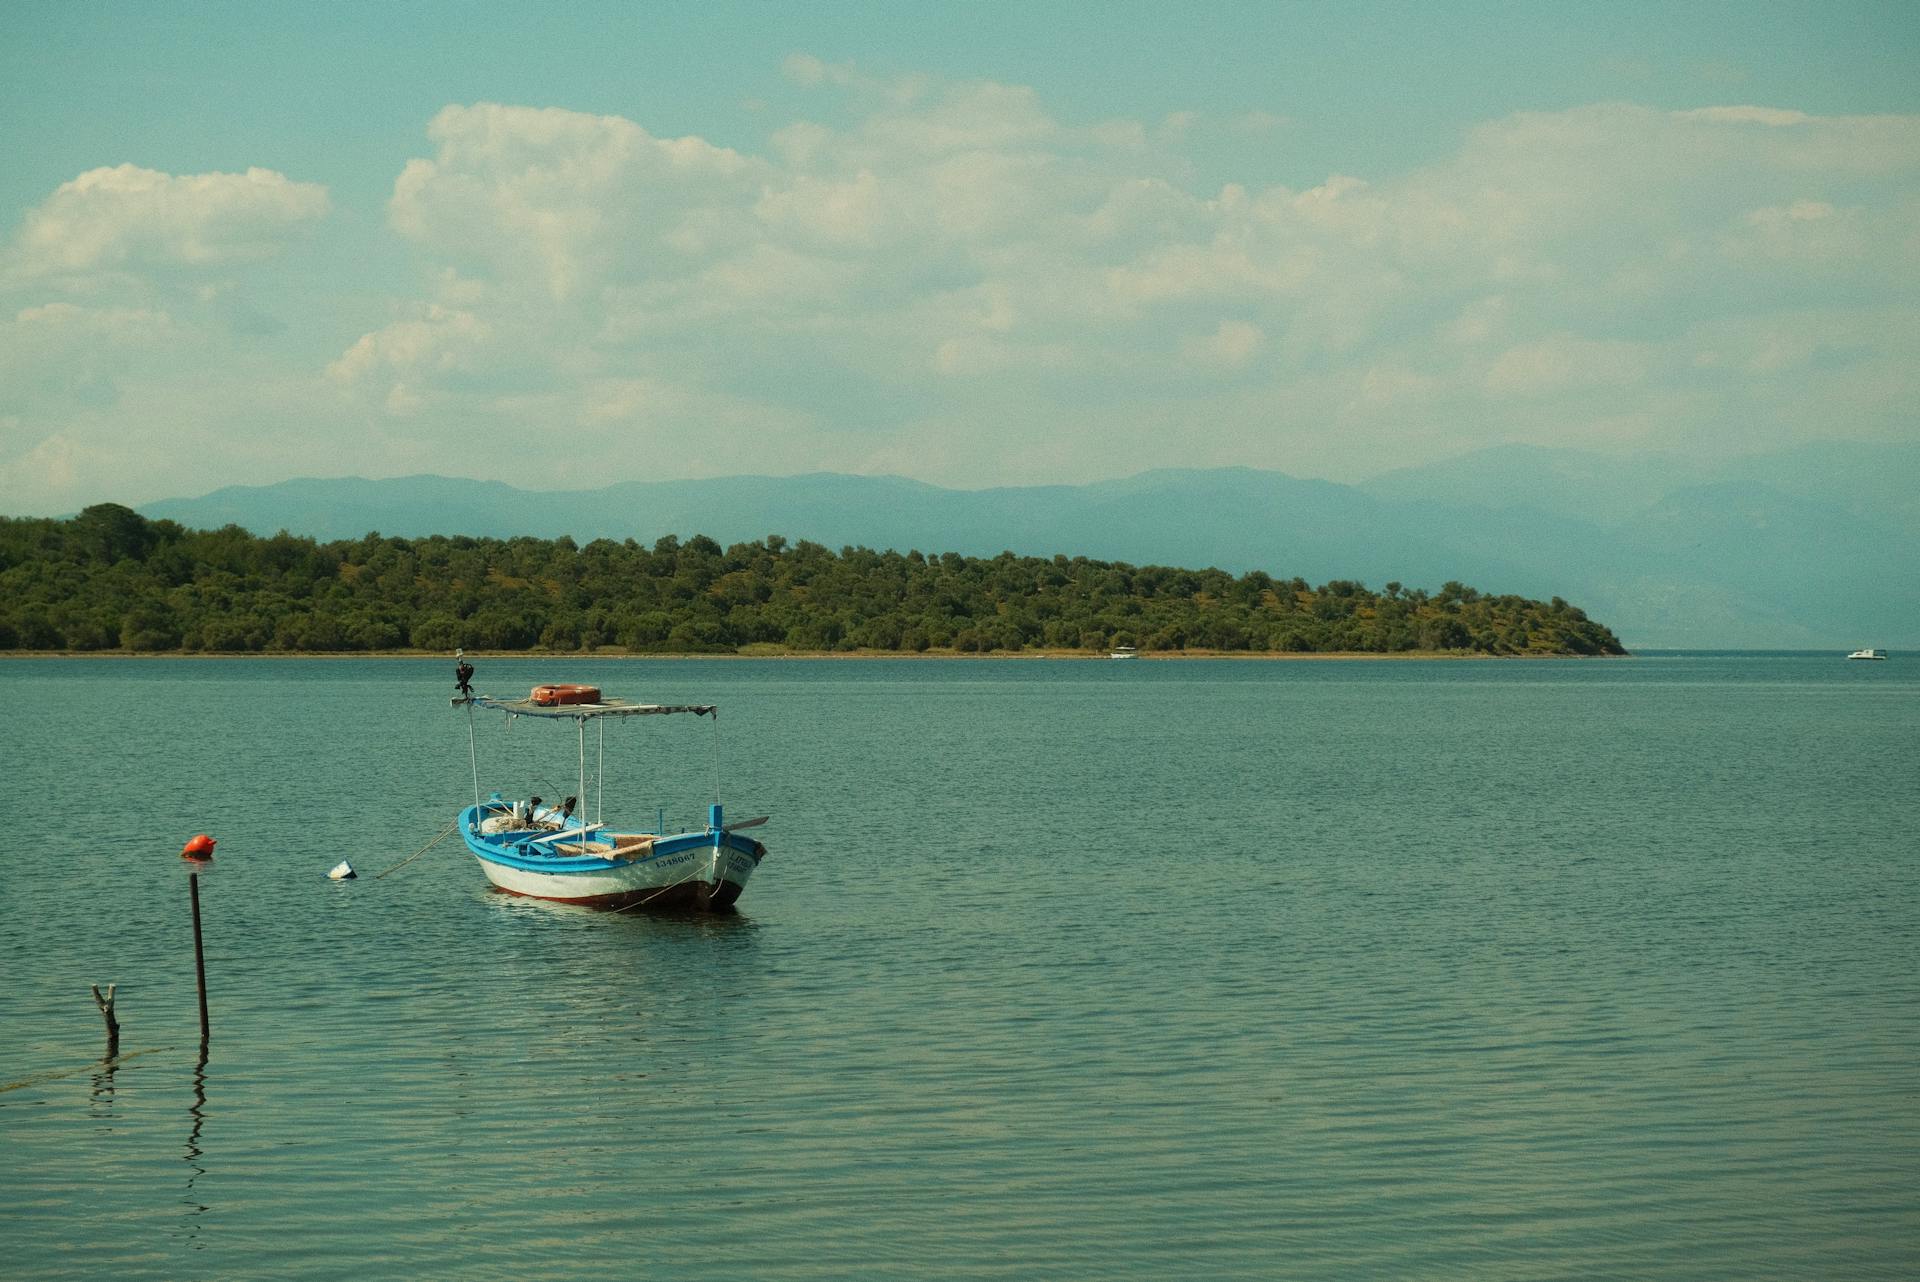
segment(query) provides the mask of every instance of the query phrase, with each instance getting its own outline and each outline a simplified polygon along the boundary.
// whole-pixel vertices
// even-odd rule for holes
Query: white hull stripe
[[[475,854],[491,883],[518,894],[553,900],[588,900],[696,882],[728,881],[743,888],[756,865],[751,856],[728,848],[720,850],[717,879],[713,847],[709,845],[630,864],[611,864],[601,869],[574,872],[542,873],[493,861]]]

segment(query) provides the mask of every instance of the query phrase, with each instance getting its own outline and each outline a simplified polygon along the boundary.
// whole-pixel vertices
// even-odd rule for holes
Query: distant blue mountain
[[[1920,529],[1920,447],[1833,445],[1759,456],[1717,470],[1671,460],[1616,460],[1572,451],[1504,447],[1350,486],[1251,469],[1164,470],[1088,485],[952,490],[901,478],[836,474],[621,483],[590,491],[551,492],[441,477],[303,479],[145,505],[142,513],[202,529],[234,524],[263,535],[283,530],[327,541],[381,535],[636,539],[705,534],[725,544],[777,534],[824,543],[989,556],[1003,551],[1224,569],[1433,588],[1453,579],[1486,591],[1565,597],[1612,627],[1630,647],[1920,647]]]

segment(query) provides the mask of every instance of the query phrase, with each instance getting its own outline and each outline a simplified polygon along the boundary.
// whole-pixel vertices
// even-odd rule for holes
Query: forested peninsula
[[[709,537],[663,538],[651,546],[600,539],[579,547],[572,539],[366,538],[325,543],[286,534],[260,538],[236,526],[202,532],[103,503],[71,519],[0,518],[0,650],[168,653],[445,652],[453,650],[667,653],[938,653],[1101,652],[1122,645],[1150,652],[1594,655],[1626,653],[1614,633],[1564,601],[1487,595],[1453,582],[1431,593],[1389,582],[1380,592],[1342,579],[1311,587],[1305,580],[1075,559],[834,549],[776,536],[723,548]]]

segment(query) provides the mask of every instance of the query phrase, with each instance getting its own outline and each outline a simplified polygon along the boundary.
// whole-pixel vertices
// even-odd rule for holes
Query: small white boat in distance
[[[1137,658],[1138,652],[1135,646],[1115,646],[1110,653],[1110,659],[1132,659]]]
[[[1888,658],[1887,653],[1883,650],[1867,648],[1854,651],[1846,657],[1850,660],[1884,660]]]

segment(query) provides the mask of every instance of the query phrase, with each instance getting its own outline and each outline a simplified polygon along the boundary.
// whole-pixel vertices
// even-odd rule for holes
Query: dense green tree
[[[258,539],[237,527],[194,532],[108,503],[66,520],[0,518],[0,649],[255,652],[490,649],[494,650],[727,652],[749,647],[836,651],[991,653],[1037,648],[1100,651],[1114,645],[1221,652],[1464,651],[1498,654],[1620,654],[1614,635],[1567,602],[1489,596],[1451,581],[1433,595],[1392,582],[1383,594],[1346,579],[1313,588],[1304,579],[1073,559],[840,549],[774,536],[725,548],[706,536],[660,538],[650,549],[633,542],[437,537],[409,540],[376,535],[324,545],[284,533]]]

